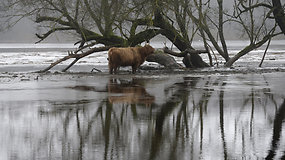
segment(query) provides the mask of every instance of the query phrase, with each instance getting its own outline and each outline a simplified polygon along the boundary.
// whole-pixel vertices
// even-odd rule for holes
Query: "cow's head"
[[[151,46],[148,44],[147,44],[143,47],[141,48],[143,48],[142,51],[143,53],[142,54],[146,56],[147,56],[154,53],[155,49]]]

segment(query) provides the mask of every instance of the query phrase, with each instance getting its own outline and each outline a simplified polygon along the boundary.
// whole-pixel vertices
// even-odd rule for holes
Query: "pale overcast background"
[[[30,43],[34,43],[38,40],[35,34],[38,33],[39,29],[36,24],[27,18],[24,18],[19,22],[12,28],[11,29],[0,32],[0,41],[1,43],[6,42],[13,42]],[[57,42],[55,43],[64,42],[72,42],[72,43],[76,41],[76,38],[74,38],[70,35],[63,34],[59,32],[56,32],[56,34],[54,34],[42,42]],[[225,27],[225,35],[226,39],[230,39],[235,40],[240,39],[240,35],[238,34],[237,27],[233,26],[229,27]],[[232,0],[230,1],[227,0],[223,5],[227,8],[231,8],[232,4]],[[284,39],[284,36],[279,36],[278,38]],[[0,19],[0,24],[1,22],[1,17]],[[213,3],[215,2],[214,0]],[[1,10],[1,5],[0,8]],[[155,38],[158,39],[160,38]]]

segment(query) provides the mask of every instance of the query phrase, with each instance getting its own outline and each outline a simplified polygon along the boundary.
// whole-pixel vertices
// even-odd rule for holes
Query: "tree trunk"
[[[264,37],[263,39],[256,43],[255,44],[253,43],[246,47],[238,53],[228,61],[226,63],[224,66],[227,67],[231,67],[233,64],[235,62],[241,57],[245,55],[251,51],[262,46],[264,44],[270,39],[273,37],[272,35],[272,37],[268,36]]]
[[[281,3],[280,0],[272,0],[273,5],[274,9],[274,11],[273,12],[276,23],[277,23],[281,30],[284,34],[285,36],[285,14]]]
[[[164,48],[163,49],[164,52],[174,56],[181,57],[183,57],[183,61],[182,61],[184,64],[186,68],[197,68],[197,66],[206,65],[204,66],[209,67],[209,65],[207,64],[201,59],[201,61],[197,61],[194,59],[200,58],[198,57],[202,58],[197,54],[206,53],[210,53],[206,50],[199,50],[191,49],[187,49],[180,53],[177,53],[171,50],[170,50],[166,47]],[[206,64],[196,64],[199,63],[202,62]]]
[[[154,26],[160,28],[161,30],[161,32],[160,33],[171,41],[180,51],[184,51],[188,49],[190,49],[194,50],[194,49],[190,44],[190,42],[183,38],[179,33],[174,27],[173,25],[172,25],[164,18],[160,9],[159,6],[156,6],[155,10],[154,19]],[[203,61],[203,60],[198,54],[194,54],[190,53],[190,56],[191,58],[187,58],[189,57],[189,55],[186,54],[183,61],[186,67],[197,68],[209,67],[209,65]],[[193,64],[190,66],[186,65],[188,64]]]
[[[164,66],[167,69],[182,69],[183,67],[175,61],[175,59],[167,54],[165,54],[162,50],[158,50],[154,53],[156,54],[153,54],[147,57],[146,61],[151,62],[155,62],[159,64]]]

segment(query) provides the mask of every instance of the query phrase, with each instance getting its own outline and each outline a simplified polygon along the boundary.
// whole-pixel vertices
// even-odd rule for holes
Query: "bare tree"
[[[224,1],[222,0],[213,1],[205,0],[192,0],[192,7],[188,7],[187,13],[189,17],[196,26],[202,31],[199,32],[205,33],[208,40],[216,50],[226,61],[225,66],[229,67],[241,57],[249,53],[253,50],[260,47],[267,42],[273,37],[280,34],[280,32],[276,32],[276,25],[272,19],[270,19],[272,12],[276,11],[270,4],[266,3],[262,3],[257,0],[239,1],[235,0],[232,9],[232,13],[226,10],[223,5]],[[224,36],[224,26],[230,23],[239,26],[240,30],[243,34],[244,38],[249,39],[249,45],[245,46],[237,54],[230,58],[227,47],[227,43]],[[201,34],[202,38],[205,39],[205,35]],[[205,44],[209,42],[204,41]]]
[[[229,67],[241,57],[249,53],[253,50],[260,47],[273,38],[281,33],[276,30],[277,25],[271,17],[275,15],[275,18],[283,14],[274,14],[276,11],[276,7],[272,7],[269,1],[261,2],[258,0],[253,0],[243,1],[233,0],[234,4],[228,11],[224,6],[225,1],[221,0],[214,1],[204,0],[159,0],[155,1],[149,1],[152,5],[154,17],[152,20],[153,26],[161,29],[161,34],[168,38],[182,53],[175,56],[185,57],[183,61],[186,67],[197,66],[208,66],[206,65],[202,65],[198,59],[194,58],[194,54],[191,54],[191,59],[187,51],[194,50],[191,44],[194,36],[200,36],[203,40],[205,49],[208,53],[210,43],[215,49],[226,61],[225,66]],[[229,56],[227,42],[224,35],[225,31],[224,26],[231,24],[237,26],[242,34],[242,39],[249,39],[249,44],[245,46],[236,54],[232,57]],[[280,3],[276,4],[280,9]],[[147,23],[142,23],[140,24],[144,25]]]
[[[175,53],[167,49],[163,50],[173,55],[183,57],[183,62],[187,68],[206,67],[210,66],[198,55],[201,53],[208,53],[211,65],[210,45],[226,60],[226,67],[232,66],[239,58],[247,54],[266,43],[273,37],[281,33],[276,31],[277,24],[284,29],[284,10],[280,1],[272,1],[273,5],[269,1],[261,2],[258,0],[234,0],[234,5],[230,11],[224,8],[225,1],[221,0],[212,1],[208,0],[135,0],[61,0],[57,1],[51,0],[7,0],[2,2],[5,8],[10,8],[11,13],[6,16],[9,22],[14,21],[15,23],[23,17],[29,17],[42,26],[48,28],[48,31],[36,34],[40,42],[44,40],[56,32],[65,32],[72,33],[78,37],[78,41],[75,43],[80,43],[78,50],[51,65],[48,69],[62,61],[71,58],[76,58],[64,71],[73,65],[81,58],[98,51],[106,50],[112,46],[134,46],[151,39],[159,34],[163,35],[173,43],[182,53]],[[238,25],[245,38],[249,40],[249,45],[240,50],[237,54],[232,57],[229,56],[227,44],[224,34],[224,26],[230,22]],[[204,44],[204,50],[197,50],[192,47],[192,43],[195,37],[202,37]],[[96,44],[103,44],[106,48],[92,49],[89,48]],[[274,17],[277,23],[273,20],[269,17]],[[80,54],[80,51],[84,52]]]
[[[131,34],[123,34],[121,26],[129,16],[128,12],[131,12],[131,7],[128,0],[103,0],[99,1],[89,0],[61,0],[57,1],[51,0],[28,0],[30,1],[22,0],[13,0],[9,1],[3,1],[3,5],[11,11],[6,17],[8,23],[14,24],[24,17],[29,17],[37,23],[49,30],[43,33],[37,33],[36,35],[39,39],[38,43],[43,41],[56,32],[65,32],[72,33],[80,40],[75,43],[80,43],[78,50],[53,64],[43,71],[45,71],[51,68],[60,62],[74,57],[75,59],[64,71],[66,70],[74,64],[80,59],[94,52],[104,49],[108,50],[112,46],[134,46],[152,38],[160,32],[156,29],[139,31],[134,30]],[[106,48],[90,49],[90,47],[97,44],[103,44]],[[80,50],[84,53],[79,54]]]
[[[246,2],[240,1],[235,1],[235,9],[232,17],[232,21],[239,24],[243,31],[245,36],[249,39],[249,45],[246,46],[230,59],[225,65],[227,67],[231,66],[231,65],[241,57],[249,53],[253,50],[260,47],[270,40],[275,36],[276,36],[282,33],[280,32],[276,32],[276,29],[277,25],[273,20],[269,18],[274,10],[275,9],[267,6],[271,6],[270,5],[265,3],[261,3],[257,0],[250,0]],[[259,10],[257,9],[262,9],[262,11],[257,11]],[[260,6],[264,7],[260,8]]]

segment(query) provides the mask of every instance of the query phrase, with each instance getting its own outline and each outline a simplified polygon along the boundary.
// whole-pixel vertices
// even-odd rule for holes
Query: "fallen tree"
[[[190,48],[187,49],[180,53],[175,52],[171,50],[166,47],[164,48],[163,49],[164,53],[167,53],[174,56],[179,57],[183,57],[182,63],[183,62],[186,68],[197,68],[195,67],[200,65],[196,63],[198,62],[192,59],[194,58],[192,57],[197,58],[199,57],[193,57],[196,55],[203,53],[209,53],[209,51],[205,50],[197,50]],[[209,67],[209,65],[205,63],[204,65],[207,67]],[[211,56],[210,55],[209,58],[211,62],[212,60]]]
[[[146,61],[151,62],[155,62],[163,66],[167,69],[180,69],[184,68],[184,67],[177,63],[174,58],[164,52],[164,50],[156,50],[155,54],[153,54],[147,57]]]
[[[48,67],[40,71],[37,72],[40,73],[41,73],[49,71],[49,70],[60,63],[69,59],[75,58],[74,59],[67,67],[62,70],[64,72],[66,71],[72,66],[79,60],[82,58],[87,56],[96,52],[99,52],[106,51],[112,47],[113,46],[106,46],[108,47],[103,47],[93,48],[85,52],[79,54],[75,53],[70,53],[66,56],[49,65]]]

